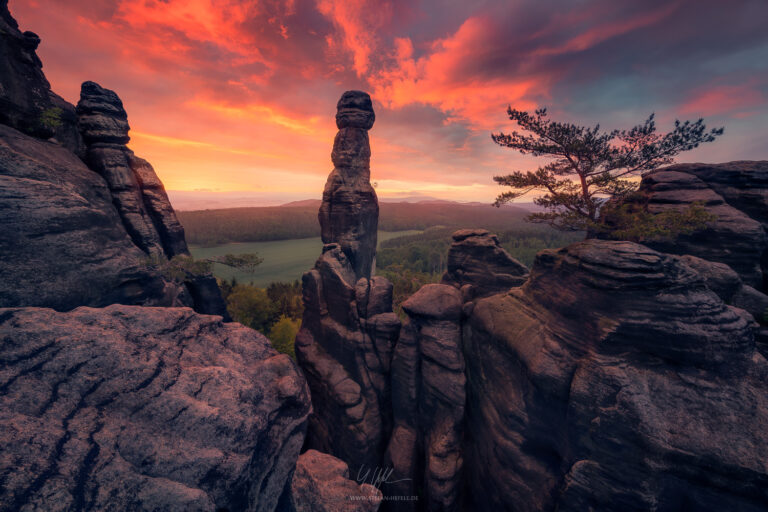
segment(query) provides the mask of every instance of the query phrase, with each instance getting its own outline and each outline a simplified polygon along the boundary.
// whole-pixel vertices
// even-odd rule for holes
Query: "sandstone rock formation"
[[[393,347],[400,330],[400,321],[392,310],[392,285],[385,278],[372,276],[375,254],[378,207],[375,193],[370,184],[368,130],[373,124],[374,116],[369,96],[364,93],[351,91],[344,93],[338,105],[337,123],[340,129],[334,147],[333,159],[336,167],[329,177],[319,214],[325,245],[315,267],[302,277],[305,309],[302,324],[295,343],[297,359],[305,373],[311,390],[314,412],[310,419],[306,446],[336,456],[349,465],[353,473],[363,466],[376,467],[383,456],[392,422],[389,376]]]
[[[632,243],[594,240],[539,254],[525,286],[476,301],[463,340],[467,380],[466,438],[464,448],[469,507],[479,510],[646,510],[651,509],[762,510],[768,502],[768,442],[763,434],[768,424],[767,361],[755,350],[753,321],[745,311],[726,305],[684,261]]]
[[[382,487],[388,495],[415,496],[419,489],[423,489],[423,507],[427,510],[461,510],[459,499],[463,484],[463,464],[462,449],[466,395],[464,355],[462,351],[462,300],[460,291],[451,285],[431,284],[423,287],[403,304],[403,309],[409,315],[397,344],[392,365],[392,399],[394,411],[394,427],[384,464],[394,470],[389,483]],[[397,510],[415,510],[419,504],[415,502],[405,502],[393,508]]]
[[[77,129],[77,119],[73,106],[51,91],[50,85],[42,71],[42,63],[35,53],[41,39],[37,35],[29,31],[22,33],[8,10],[8,0],[0,0],[0,124],[10,126],[24,133],[38,138],[55,140],[79,156],[83,155],[83,144]]]
[[[355,481],[350,479],[349,468],[344,462],[330,455],[318,452],[310,449],[299,457],[291,484],[290,505],[289,512],[374,512],[378,509],[383,494],[373,485],[366,483],[359,484]]]
[[[192,305],[188,293],[180,286],[165,281],[157,272],[149,270],[145,262],[146,254],[131,242],[112,203],[112,197],[103,179],[91,170],[70,151],[58,145],[32,138],[6,126],[0,125],[0,233],[0,307],[17,306],[42,306],[64,311],[83,305],[98,307],[114,303],[160,305]]]
[[[337,106],[336,123],[339,130],[336,136],[332,153],[332,160],[335,167],[329,176],[323,194],[323,201],[318,214],[323,244],[338,243],[351,264],[357,279],[370,276],[375,266],[375,257],[379,208],[375,191],[370,183],[370,146],[367,132],[372,128],[375,118],[371,100],[368,94],[360,91],[347,91],[341,97]]]
[[[640,189],[641,197],[651,213],[683,208],[697,201],[716,218],[706,229],[690,235],[684,235],[673,241],[648,242],[649,246],[661,251],[676,254],[689,254],[711,261],[725,263],[735,270],[746,284],[760,291],[765,290],[764,274],[768,268],[768,215],[765,208],[768,191],[768,161],[758,162],[732,162],[721,164],[683,164],[670,166],[644,175]]]
[[[188,254],[183,228],[177,219],[162,185],[149,163],[136,157],[126,146],[130,139],[127,115],[119,98],[114,92],[103,88],[94,82],[86,82],[82,84],[80,101],[77,106],[79,128],[87,147],[86,160],[90,168],[99,173],[106,181],[127,231],[136,245],[148,254],[165,255],[170,258],[179,254]]]
[[[80,308],[65,314],[48,309],[26,308],[0,310],[0,429],[0,510],[66,510],[273,511],[289,480],[303,440],[310,405],[306,383],[289,356],[278,354],[263,335],[237,324],[223,324],[219,318],[199,315],[187,308],[151,308],[114,305],[103,309]]]
[[[467,284],[471,287],[463,289],[477,298],[509,290],[509,288],[522,285],[528,279],[528,269],[521,263],[510,256],[501,246],[496,236],[483,229],[462,229],[453,234],[454,242],[449,251],[447,263],[447,270],[441,281],[445,284],[449,284],[461,289]]]
[[[188,253],[182,228],[152,167],[125,147],[129,139],[127,116],[117,95],[89,81],[84,84],[78,110],[51,92],[34,49],[40,41],[33,33],[21,33],[7,9],[7,1],[0,1],[0,184],[0,210],[3,214],[0,230],[0,306],[44,306],[66,311],[81,305],[98,307],[114,303],[172,306],[193,305],[200,312],[228,316],[213,275],[190,277],[185,286],[165,279],[147,263],[149,254],[161,260]],[[88,144],[86,155],[83,137]]]

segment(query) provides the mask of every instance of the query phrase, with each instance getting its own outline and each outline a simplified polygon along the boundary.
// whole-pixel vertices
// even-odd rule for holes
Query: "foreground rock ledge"
[[[289,357],[276,352],[264,336],[237,323],[222,323],[220,317],[199,315],[187,308],[153,308],[115,305],[103,309],[79,308],[66,314],[42,308],[0,309],[0,432],[0,510],[76,510],[273,511],[289,480],[302,445],[310,406],[306,383]]]

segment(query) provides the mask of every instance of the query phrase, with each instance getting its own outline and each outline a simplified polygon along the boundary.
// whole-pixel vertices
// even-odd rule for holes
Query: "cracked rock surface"
[[[274,510],[292,472],[302,444],[310,407],[306,383],[289,356],[278,354],[263,335],[236,323],[222,323],[220,318],[196,314],[189,308],[152,308],[115,305],[103,309],[79,308],[66,314],[39,308],[0,309],[0,442],[0,510],[143,510],[198,511],[227,510],[261,511]]]

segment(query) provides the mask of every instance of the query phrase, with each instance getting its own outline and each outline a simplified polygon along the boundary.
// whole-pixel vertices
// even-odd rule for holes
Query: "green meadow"
[[[219,264],[214,264],[214,273],[217,277],[228,280],[233,277],[242,283],[252,283],[260,287],[266,287],[269,283],[278,281],[291,282],[300,279],[303,273],[312,268],[322,249],[322,243],[319,237],[310,238],[244,243],[231,243],[210,247],[190,246],[190,250],[195,259],[201,259],[228,254],[257,253],[264,261],[256,269],[255,273],[250,274]],[[398,237],[419,234],[420,230],[406,230],[392,232],[378,231],[378,243]]]

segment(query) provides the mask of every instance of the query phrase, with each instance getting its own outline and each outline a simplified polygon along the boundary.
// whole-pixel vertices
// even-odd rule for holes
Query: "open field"
[[[250,274],[219,264],[214,265],[214,274],[218,277],[225,279],[230,279],[234,276],[239,282],[246,283],[253,282],[256,286],[264,287],[275,281],[291,282],[301,278],[302,274],[311,268],[321,252],[322,244],[320,237],[263,242],[239,243],[232,243],[210,247],[190,246],[190,250],[195,259],[200,259],[227,254],[257,253],[265,260],[257,268],[255,273]],[[418,229],[393,232],[380,231],[378,237],[380,243],[397,237],[418,234]]]

